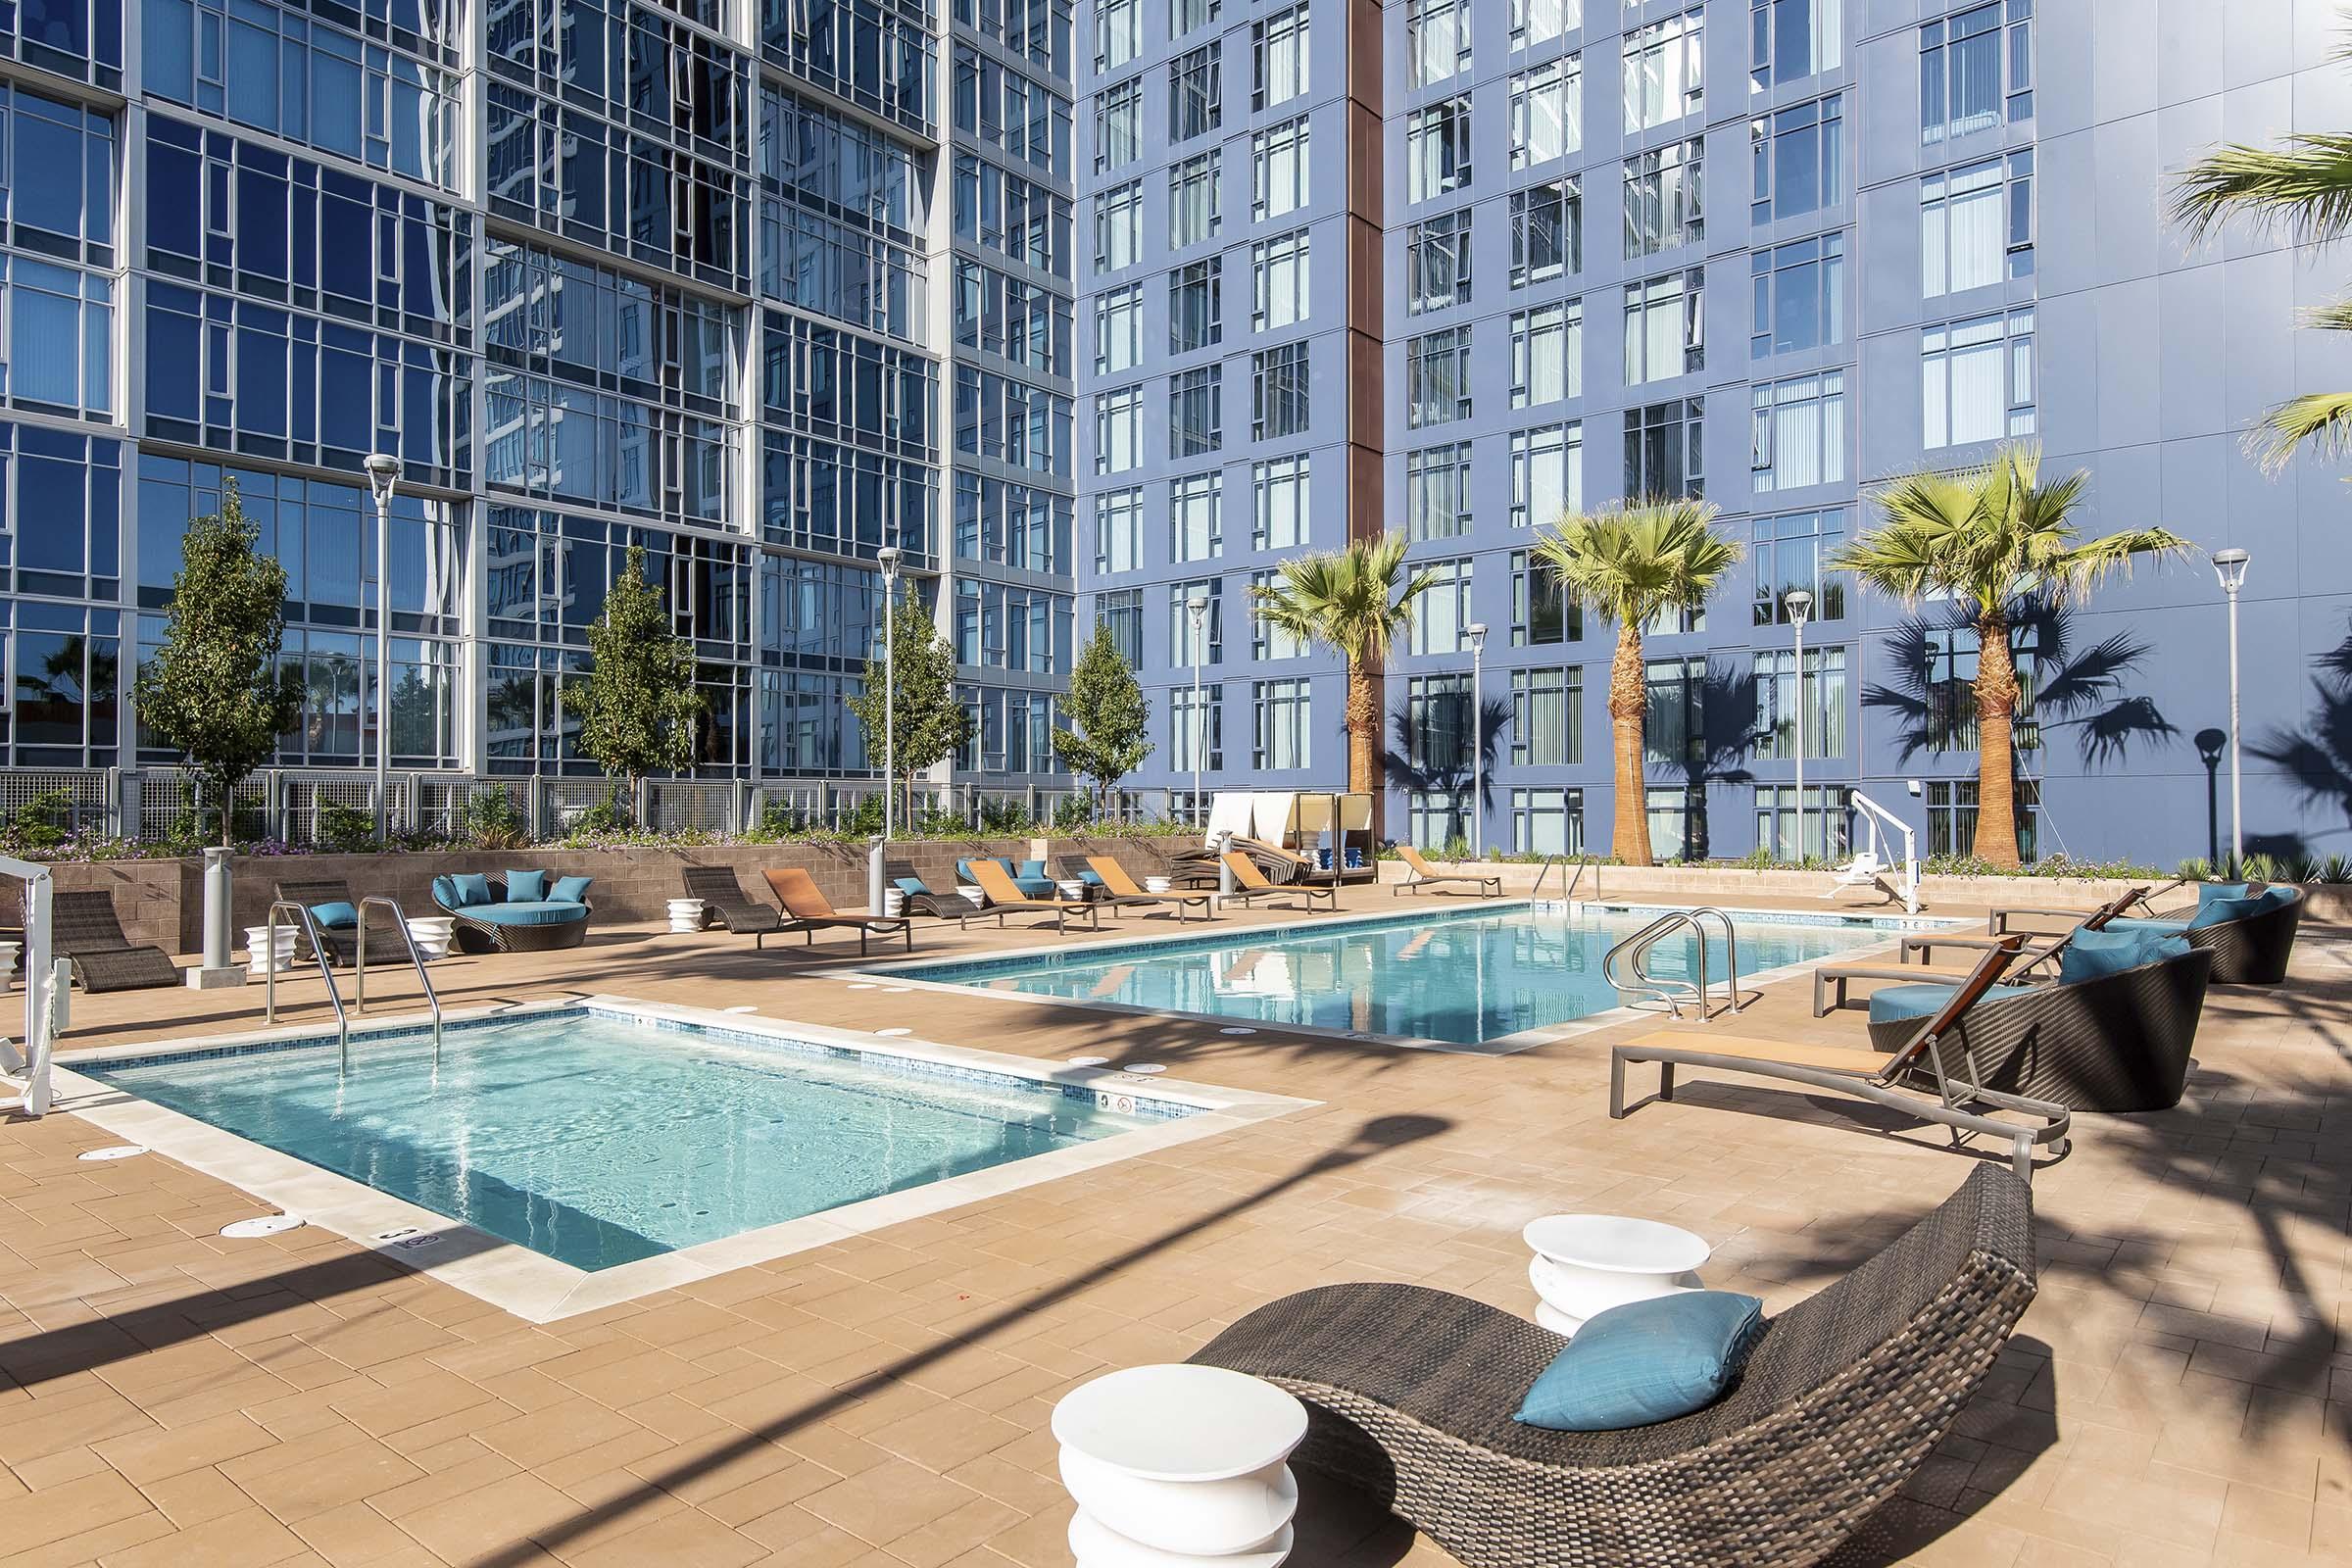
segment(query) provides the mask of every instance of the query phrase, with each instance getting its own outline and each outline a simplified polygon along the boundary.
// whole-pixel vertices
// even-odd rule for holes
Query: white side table
[[[428,962],[447,958],[453,940],[455,919],[448,916],[421,916],[404,915],[404,922],[419,957]]]
[[[962,898],[975,909],[983,908],[986,905],[986,894],[979,886],[968,884],[958,884],[956,889],[956,894]]]
[[[1148,893],[1157,895],[1169,893],[1172,888],[1172,878],[1165,876],[1148,876],[1145,880],[1145,888]]]
[[[276,972],[283,973],[291,970],[299,926],[281,923],[276,929],[274,962],[265,959],[265,951],[270,945],[270,933],[267,925],[246,928],[249,975],[254,978],[264,978],[273,966]]]
[[[1127,1368],[1091,1381],[1064,1396],[1052,1415],[1062,1480],[1079,1506],[1067,1536],[1079,1568],[1276,1568],[1291,1552],[1298,1489],[1285,1461],[1307,1432],[1307,1411],[1296,1397],[1259,1379],[1220,1368],[1178,1364]]]
[[[1088,886],[1083,879],[1061,880],[1057,884],[1060,898],[1066,902],[1086,902],[1088,895]]]
[[[701,930],[705,916],[705,900],[690,898],[679,898],[666,901],[669,932],[681,934],[692,933]]]
[[[1522,1237],[1534,1254],[1529,1275],[1539,1297],[1536,1319],[1543,1327],[1571,1338],[1592,1316],[1607,1308],[1702,1288],[1696,1272],[1712,1254],[1710,1245],[1693,1233],[1658,1222],[1609,1215],[1560,1215],[1541,1217],[1525,1226]]]

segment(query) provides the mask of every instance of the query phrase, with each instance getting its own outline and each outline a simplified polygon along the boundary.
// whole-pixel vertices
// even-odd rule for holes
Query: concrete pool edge
[[[1319,1101],[1157,1078],[1145,1089],[1132,1076],[926,1041],[881,1038],[852,1030],[604,995],[450,1010],[446,1022],[508,1018],[591,1007],[892,1057],[978,1069],[1046,1084],[1088,1088],[1112,1101],[1139,1099],[1185,1105],[1185,1115],[597,1271],[585,1270],[74,1071],[74,1063],[167,1055],[281,1040],[321,1038],[317,1025],[93,1049],[58,1058],[56,1107],[526,1320],[548,1323],[808,1250],[897,1224],[1310,1108]],[[355,1072],[366,1070],[358,1052],[370,1034],[404,1033],[430,1022],[424,1014],[400,1014],[353,1037]]]

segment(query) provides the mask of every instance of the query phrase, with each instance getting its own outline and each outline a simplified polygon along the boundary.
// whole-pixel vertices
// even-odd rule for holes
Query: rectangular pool
[[[1663,908],[1529,906],[1448,913],[1424,906],[1394,917],[1256,928],[1228,935],[1077,948],[1003,958],[896,966],[884,972],[899,978],[1152,1010],[1430,1042],[1466,1049],[1517,1049],[1515,1037],[1617,1007],[1621,1001],[1601,972],[1607,950],[1664,912]],[[1943,923],[1905,918],[1733,910],[1743,981],[1761,972],[1893,940],[1900,931]],[[1650,951],[1646,963],[1655,977],[1690,978],[1698,965],[1695,941],[1670,936]],[[1711,974],[1720,985],[1725,956],[1716,937],[1708,949]]]

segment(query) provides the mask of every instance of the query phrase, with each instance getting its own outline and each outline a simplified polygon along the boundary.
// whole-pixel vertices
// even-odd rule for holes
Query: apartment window
[[[1143,81],[1133,78],[1098,92],[1096,102],[1096,146],[1095,167],[1097,173],[1114,171],[1136,161],[1142,154],[1142,129]]]
[[[1472,209],[1465,208],[1410,223],[1406,237],[1408,315],[1468,303],[1472,297]]]
[[[1221,445],[1221,366],[1211,365],[1174,374],[1168,380],[1170,411],[1170,457],[1179,458],[1215,452]]]
[[[1848,830],[1851,814],[1851,786],[1810,786],[1805,789],[1801,829],[1797,819],[1796,792],[1793,786],[1759,785],[1754,788],[1757,849],[1773,860],[1806,859],[1839,861],[1851,856]]]
[[[1223,553],[1221,518],[1222,473],[1212,472],[1170,480],[1168,490],[1169,561],[1187,563],[1219,558]]]
[[[1407,686],[1407,765],[1426,776],[1466,772],[1470,764],[1472,683],[1468,671],[1408,677]],[[1450,792],[1438,793],[1458,824],[1461,802]],[[1446,837],[1460,836],[1457,824]]]
[[[1258,770],[1298,770],[1311,766],[1309,736],[1310,726],[1309,683],[1303,678],[1253,682],[1253,734],[1252,764]]]
[[[1172,270],[1169,274],[1170,352],[1182,354],[1216,345],[1221,339],[1221,256],[1212,256]]]
[[[1220,155],[1215,149],[1185,159],[1169,169],[1170,215],[1170,245],[1180,250],[1217,235],[1220,226],[1219,190]]]
[[[1169,134],[1172,142],[1181,142],[1215,129],[1221,122],[1220,43],[1213,42],[1180,56],[1169,65]]]
[[[1511,341],[1512,409],[1527,408],[1581,395],[1582,301],[1570,301],[1513,313],[1510,319]]]
[[[1843,370],[1833,370],[1752,386],[1751,490],[1760,494],[1844,480],[1846,428]]]
[[[1703,318],[1703,270],[1693,269],[1629,284],[1625,291],[1625,372],[1628,385],[1670,378],[1704,368]]]
[[[1467,851],[1468,815],[1468,788],[1440,790],[1413,789],[1406,794],[1407,837],[1417,848],[1430,852]],[[1449,769],[1457,774],[1467,765],[1465,750]],[[1467,698],[1456,700],[1456,706],[1466,706]]]
[[[1104,191],[1095,196],[1095,269],[1098,274],[1109,273],[1134,264],[1141,257],[1142,231],[1142,190],[1140,182],[1130,182]]]
[[[1180,38],[1212,21],[1219,15],[1220,0],[1172,0],[1170,20],[1170,38]]]
[[[1702,860],[1707,857],[1708,834],[1705,788],[1695,785],[1646,787],[1644,794],[1645,818],[1652,858],[1656,864]]]
[[[1307,194],[1309,140],[1309,122],[1302,116],[1256,132],[1252,138],[1252,218],[1258,220],[1280,216],[1302,206]]]
[[[1509,31],[1511,47],[1515,50],[1537,46],[1552,40],[1581,25],[1581,0],[1509,0]]]
[[[1705,760],[1704,695],[1708,665],[1703,654],[1644,662],[1645,707],[1644,741],[1645,760],[1651,764],[1682,766]]]
[[[1409,652],[1415,655],[1458,654],[1468,651],[1464,628],[1474,620],[1470,604],[1473,564],[1468,558],[1423,564],[1419,573],[1427,578],[1429,584],[1415,601],[1409,635]]]
[[[1515,432],[1510,437],[1511,526],[1515,529],[1549,524],[1566,512],[1582,511],[1582,467],[1581,423],[1569,422]]]
[[[1415,110],[1408,116],[1406,138],[1408,203],[1416,203],[1469,186],[1472,180],[1471,127],[1471,98],[1465,94]]]
[[[1510,168],[1517,171],[1579,151],[1581,147],[1581,61],[1572,55],[1510,76]]]
[[[1703,141],[1693,138],[1632,157],[1624,163],[1625,206],[1625,259],[1635,260],[1668,248],[1700,242],[1704,238],[1702,187]]]
[[[1935,448],[2031,435],[2036,427],[2034,359],[2034,311],[2028,307],[1929,328],[1922,333],[1924,442]]]
[[[1702,107],[1703,9],[1696,8],[1627,31],[1623,47],[1625,122],[1628,130],[1647,129],[1696,112]]]
[[[1405,0],[1408,84],[1416,89],[1444,81],[1469,69],[1471,60],[1470,0]]]
[[[1514,670],[1511,676],[1512,731],[1509,760],[1515,764],[1531,766],[1568,766],[1582,763],[1582,668],[1575,666]]]
[[[1266,440],[1306,433],[1310,418],[1309,392],[1309,344],[1301,341],[1255,352],[1252,356],[1252,440]]]
[[[1841,759],[1846,755],[1846,649],[1835,646],[1805,649],[1802,692],[1798,688],[1793,648],[1755,651],[1753,667],[1756,699],[1756,756],[1767,759],[1789,760],[1796,756],[1797,713],[1802,709],[1804,756],[1807,760]]]
[[[1625,469],[1623,493],[1628,498],[1694,498],[1703,496],[1703,400],[1692,398],[1649,405],[1625,411]]]
[[[1925,786],[1928,832],[1927,852],[1930,857],[1974,855],[1979,803],[1979,782],[1972,780],[1929,781]],[[2037,861],[2038,781],[2020,778],[2014,784],[2014,794],[2019,856],[2028,864]]]
[[[1196,662],[1208,666],[1222,662],[1222,579],[1214,577],[1170,583],[1168,595],[1169,616],[1169,665],[1174,668],[1191,668]],[[1198,634],[1194,631],[1189,607],[1194,598],[1207,602]]]
[[[1095,395],[1095,419],[1096,433],[1095,471],[1099,474],[1123,472],[1140,465],[1142,387],[1130,386]]]
[[[1513,852],[1522,855],[1571,856],[1584,854],[1583,792],[1578,789],[1544,789],[1513,788],[1509,793]]]
[[[1843,342],[1843,235],[1832,234],[1751,252],[1751,359]]]
[[[1252,270],[1252,329],[1261,332],[1293,325],[1304,319],[1308,313],[1310,237],[1304,229],[1253,244],[1251,253]]]
[[[1407,428],[1419,428],[1470,416],[1472,410],[1470,383],[1471,331],[1468,325],[1437,330],[1409,339],[1406,346]]]
[[[1098,374],[1112,374],[1133,368],[1141,358],[1141,284],[1132,284],[1099,293],[1095,298],[1096,343],[1095,368]]]
[[[1512,289],[1551,280],[1581,270],[1581,190],[1575,178],[1563,178],[1510,193],[1509,203],[1511,222],[1511,260],[1509,284]]]
[[[1098,0],[1094,7],[1096,65],[1098,74],[1114,70],[1132,61],[1141,53],[1142,43],[1141,20],[1143,0]]]
[[[1471,524],[1470,462],[1473,444],[1463,440],[1407,453],[1405,465],[1406,533],[1410,541],[1458,536],[1468,532]]]
[[[1920,25],[1922,143],[1933,144],[2008,121],[2015,123],[2033,116],[2032,0],[1992,0]]]
[[[1179,684],[1170,692],[1169,765],[1179,772],[1222,770],[1222,683],[1211,683],[1197,688]]]
[[[1758,223],[1800,216],[1844,200],[1842,95],[1834,96],[1794,106],[1751,120],[1751,220]]]
[[[1250,614],[1252,658],[1259,662],[1301,658],[1309,651],[1304,639],[1269,620],[1260,610]],[[1258,591],[1273,591],[1279,583],[1280,573],[1273,570],[1262,570],[1251,574],[1252,604],[1256,602]]]
[[[1098,593],[1095,600],[1097,622],[1109,628],[1119,652],[1131,669],[1140,669],[1144,661],[1143,590],[1133,590]]]
[[[1308,84],[1309,31],[1309,7],[1302,2],[1255,22],[1252,27],[1253,83],[1252,109],[1261,110],[1284,103],[1306,92]]]
[[[1098,573],[1127,572],[1143,565],[1143,513],[1141,489],[1130,487],[1098,493],[1094,499],[1095,564]]]
[[[1260,550],[1292,548],[1303,543],[1307,535],[1307,514],[1311,465],[1306,455],[1286,456],[1252,463],[1252,549]]]
[[[1940,172],[1922,178],[1922,291],[1929,298],[1990,285],[2004,278],[2030,275],[2034,270],[2033,153],[2029,150]]]
[[[1841,64],[1844,0],[1751,0],[1750,66],[1752,87],[1758,91],[1836,68]]]
[[[1818,622],[1843,619],[1844,575],[1827,564],[1845,540],[1845,515],[1838,508],[1754,519],[1751,558],[1754,578],[1753,624],[1757,626],[1787,625],[1789,621],[1788,595],[1800,589],[1812,596],[1807,616]]]
[[[1513,646],[1554,646],[1582,640],[1582,605],[1566,593],[1555,569],[1534,559],[1528,550],[1511,552],[1513,590]]]

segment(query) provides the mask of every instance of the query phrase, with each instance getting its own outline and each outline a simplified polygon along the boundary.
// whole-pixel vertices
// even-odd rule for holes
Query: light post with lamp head
[[[1203,756],[1205,748],[1205,715],[1201,699],[1201,665],[1204,653],[1203,624],[1210,606],[1207,597],[1197,595],[1188,599],[1187,608],[1191,623],[1193,666],[1193,719],[1191,743],[1194,780],[1192,810],[1197,820],[1202,820],[1201,803]]]
[[[1465,628],[1473,657],[1473,701],[1469,738],[1473,766],[1473,784],[1471,805],[1473,858],[1483,860],[1483,646],[1489,629],[1484,622],[1473,622]]]
[[[2248,551],[2233,547],[2213,553],[2211,559],[2229,606],[2229,660],[2230,705],[2229,745],[2231,781],[2231,835],[2232,857],[2230,876],[2238,875],[2243,863],[2240,753],[2238,616],[2239,595],[2251,561]]]
[[[400,460],[388,454],[376,453],[364,460],[376,515],[376,580],[375,832],[379,845],[388,837],[389,723],[391,681],[389,662],[389,509],[400,473]]]
[[[1806,805],[1804,791],[1804,760],[1805,673],[1803,667],[1802,632],[1813,602],[1812,594],[1801,588],[1788,591],[1783,599],[1794,631],[1795,693],[1794,733],[1795,773],[1795,859],[1801,865],[1805,858],[1803,839],[1803,818]]]
[[[897,546],[885,546],[877,555],[884,584],[883,628],[885,678],[884,731],[885,770],[885,817],[883,836],[886,843],[893,835],[895,824],[896,784],[895,767],[895,594],[902,552]]]

